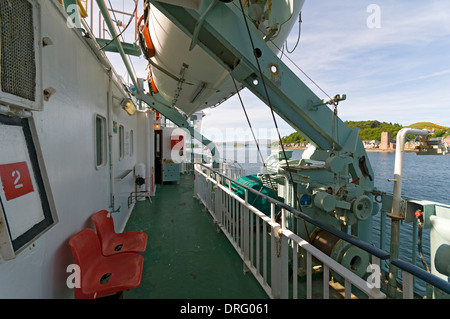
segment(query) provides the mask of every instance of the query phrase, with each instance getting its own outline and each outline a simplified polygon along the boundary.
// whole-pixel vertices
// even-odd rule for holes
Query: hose
[[[427,272],[430,272],[430,270],[427,264],[423,254],[422,245],[422,236],[423,230],[422,232],[423,226],[423,213],[419,210],[415,212],[415,216],[417,217],[418,225],[418,249],[421,261],[422,261],[424,267]]]

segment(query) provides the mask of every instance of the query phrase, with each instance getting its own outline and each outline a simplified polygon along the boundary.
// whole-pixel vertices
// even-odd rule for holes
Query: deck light
[[[124,98],[121,103],[121,105],[126,112],[130,115],[134,115],[135,114],[137,110],[136,107],[131,98]]]

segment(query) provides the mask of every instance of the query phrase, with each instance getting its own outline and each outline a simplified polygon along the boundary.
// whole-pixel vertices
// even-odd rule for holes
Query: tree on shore
[[[395,139],[398,132],[404,127],[397,123],[380,122],[375,120],[371,120],[367,121],[345,121],[344,123],[351,128],[360,128],[359,137],[363,140],[374,140],[381,141],[381,132],[391,132],[391,139]],[[412,128],[429,129],[435,129],[435,137],[446,137],[450,135],[450,128],[445,127],[427,122],[420,122],[407,126]],[[299,132],[295,132],[287,136],[283,137],[282,140],[283,144],[303,143],[308,142]],[[278,145],[280,142],[274,142],[273,145]]]

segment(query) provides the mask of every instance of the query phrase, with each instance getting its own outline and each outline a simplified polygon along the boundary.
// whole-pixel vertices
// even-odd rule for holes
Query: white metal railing
[[[323,276],[322,297],[326,299],[330,298],[329,272],[332,271],[344,278],[345,298],[351,298],[352,286],[356,287],[369,298],[386,298],[385,294],[380,291],[380,289],[370,285],[364,280],[306,241],[286,228],[284,207],[282,211],[281,225],[275,221],[275,203],[271,202],[271,217],[267,216],[248,202],[248,190],[245,188],[245,199],[238,197],[231,189],[232,180],[203,165],[195,165],[195,194],[207,209],[243,260],[245,269],[252,273],[270,298],[298,298],[298,289],[299,281],[298,266],[299,254],[306,255],[306,298],[313,298],[313,257],[321,263]],[[374,256],[372,262],[380,267],[380,259]],[[291,261],[291,275],[288,267]]]
[[[193,168],[194,164],[189,162],[181,162],[180,165],[180,172],[181,174],[192,173],[194,169]]]
[[[218,171],[232,179],[236,179],[245,175],[245,169],[237,163],[233,162],[231,162],[225,161],[227,162],[223,162],[219,163],[219,167]]]
[[[217,169],[219,172],[231,178],[232,179],[236,179],[245,175],[245,170],[238,162],[230,160],[224,159],[220,159],[220,163],[215,163],[219,166]],[[193,170],[193,165],[197,163],[211,163],[212,159],[210,155],[206,154],[193,152],[187,149],[186,156],[186,163],[184,163],[187,167],[191,167],[188,165],[192,165],[192,169],[189,172]]]
[[[399,259],[391,261],[391,263],[396,266],[402,271],[403,287],[403,299],[414,299],[414,286],[413,279],[414,277],[419,278],[423,280],[428,284],[434,287],[435,291],[441,294],[450,294],[450,283],[414,265]]]

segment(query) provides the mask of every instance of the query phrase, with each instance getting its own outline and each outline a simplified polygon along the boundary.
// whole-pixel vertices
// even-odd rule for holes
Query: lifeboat
[[[194,113],[203,109],[216,106],[223,102],[236,93],[234,85],[229,73],[198,45],[190,51],[191,39],[154,6],[150,5],[147,12],[148,31],[154,51],[150,57],[151,68],[149,77],[151,80],[152,92],[158,92],[168,105],[175,106],[189,116]],[[276,30],[268,44],[274,53],[278,53],[293,27],[297,21],[305,0],[245,0],[243,4],[244,10],[260,32],[262,38],[271,31]],[[242,29],[243,35],[248,31]]]

